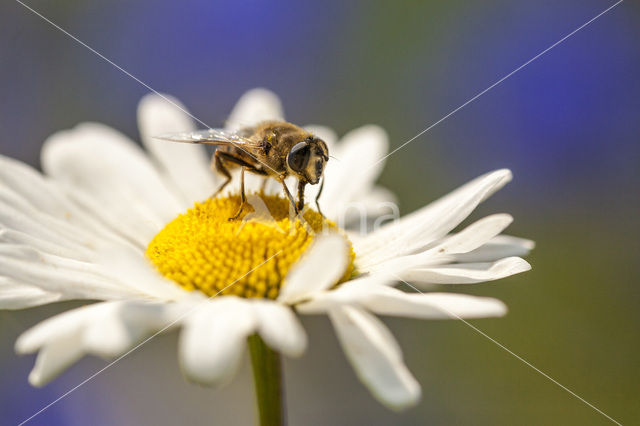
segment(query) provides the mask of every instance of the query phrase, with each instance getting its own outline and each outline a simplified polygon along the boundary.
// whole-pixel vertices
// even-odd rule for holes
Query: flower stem
[[[267,346],[258,334],[254,334],[248,338],[249,347],[251,358],[256,393],[256,397],[259,421],[259,426],[279,426],[285,424],[283,397],[284,389],[282,383],[282,372],[280,354]]]

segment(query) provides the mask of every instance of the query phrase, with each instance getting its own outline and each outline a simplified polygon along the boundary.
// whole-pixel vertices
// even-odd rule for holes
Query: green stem
[[[248,338],[249,347],[251,358],[255,387],[259,421],[259,426],[280,426],[285,424],[283,397],[284,389],[282,383],[282,369],[281,365],[280,354],[269,348],[264,342],[259,335],[255,334]]]

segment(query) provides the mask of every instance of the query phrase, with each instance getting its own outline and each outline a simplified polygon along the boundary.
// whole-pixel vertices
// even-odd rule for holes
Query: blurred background
[[[493,283],[464,287],[464,292],[499,297],[511,308],[506,318],[473,321],[474,325],[620,422],[630,424],[640,421],[640,280],[640,143],[640,4],[626,1],[390,157],[380,182],[398,194],[401,211],[406,214],[485,171],[508,166],[514,173],[514,181],[483,205],[471,219],[493,212],[510,212],[517,218],[508,233],[537,240],[537,247],[529,258],[534,271]],[[369,1],[277,2],[245,1],[166,1],[24,0],[29,5],[159,91],[177,96],[196,116],[213,125],[221,125],[237,98],[246,90],[261,85],[280,94],[290,122],[327,124],[342,133],[366,123],[377,123],[387,129],[395,148],[614,3],[606,0]],[[406,362],[424,388],[421,404],[398,415],[377,404],[350,369],[326,318],[312,317],[304,320],[310,336],[310,350],[301,360],[286,360],[287,402],[291,425],[373,424],[608,424],[608,420],[461,322],[432,322],[385,318],[404,349]],[[38,167],[40,145],[49,134],[87,120],[104,122],[137,139],[135,108],[146,89],[12,0],[0,2],[0,152]],[[156,338],[29,422],[34,425],[245,424],[253,423],[253,392],[248,362],[232,385],[216,391],[186,383],[177,369],[175,333]],[[45,317],[78,304],[66,304],[0,314],[0,424],[17,424],[104,366],[103,359],[86,358],[49,385],[39,390],[26,383],[34,358],[14,355],[13,344],[18,334]]]

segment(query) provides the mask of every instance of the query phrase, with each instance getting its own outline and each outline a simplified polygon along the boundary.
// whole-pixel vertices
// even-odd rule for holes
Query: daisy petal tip
[[[53,162],[59,150],[66,145],[69,145],[71,137],[72,137],[74,130],[67,129],[58,131],[46,138],[40,152],[40,161],[45,172],[47,172],[50,164]]]
[[[373,124],[366,124],[353,131],[359,133],[357,134],[364,138],[365,137],[368,139],[374,139],[378,142],[386,145],[388,142],[388,135],[385,129],[377,125]]]
[[[519,257],[513,256],[515,257],[509,257],[502,260],[502,262],[506,262],[510,263],[510,267],[507,276],[513,275],[528,271],[532,269],[531,264],[524,259]]]
[[[306,334],[301,337],[294,342],[289,345],[280,347],[279,350],[285,355],[292,358],[300,358],[306,351],[308,343],[307,341]]]
[[[376,160],[380,157],[384,156],[388,151],[389,138],[387,132],[380,126],[372,124],[366,124],[351,131],[344,135],[341,144],[344,147],[349,147],[356,151],[361,155],[361,148],[365,146],[370,149],[374,155]]]
[[[365,385],[368,387],[372,394],[381,404],[394,411],[399,412],[412,407],[418,404],[421,398],[422,394],[421,386],[406,368],[406,367],[396,369],[400,383],[389,383],[389,386],[382,387],[380,386],[373,386],[365,381]]]
[[[26,344],[24,339],[20,336],[14,345],[14,350],[17,354],[22,355],[29,354],[34,352],[38,349],[36,349],[30,346],[28,342]]]
[[[462,312],[461,317],[470,319],[477,318],[495,318],[504,317],[508,312],[508,308],[506,304],[499,299],[484,297],[482,298],[477,298],[476,306],[470,309],[466,312]]]
[[[172,102],[178,102],[177,99],[168,94],[152,92],[144,95],[139,101],[137,109],[139,114],[146,111],[150,107],[154,108],[157,106],[161,106],[169,100]]]
[[[508,308],[506,304],[503,302],[497,299],[493,299],[494,303],[493,310],[493,315],[489,315],[487,316],[494,317],[502,317],[506,316],[508,312]],[[490,310],[488,313],[491,314]]]
[[[411,386],[407,387],[404,392],[392,395],[376,395],[377,399],[391,410],[398,412],[408,409],[417,405],[421,399],[422,393],[420,385],[415,381]]]
[[[137,110],[138,126],[143,137],[148,136],[154,137],[159,135],[153,134],[147,135],[148,131],[168,132],[179,131],[187,131],[192,125],[185,106],[176,98],[170,95],[162,93],[149,93],[142,98],[138,104]],[[171,124],[167,129],[167,123]],[[181,128],[176,126],[184,126]]]
[[[495,175],[499,178],[500,181],[506,183],[512,180],[513,178],[513,174],[511,170],[506,168],[502,168],[504,169],[499,169],[492,172],[491,173]]]
[[[306,352],[307,346],[307,338],[305,334],[288,339],[288,341],[274,341],[266,336],[262,333],[259,333],[261,337],[269,348],[286,356],[292,358],[300,358]]]
[[[298,358],[302,356],[306,351],[308,345],[308,341],[307,336],[301,326],[300,330],[295,332],[284,342],[277,346],[272,348],[273,349],[280,352],[285,355],[292,358]]]
[[[457,295],[449,293],[443,295],[441,300],[435,300],[435,304],[442,313],[442,319],[455,319],[462,320],[467,319],[496,318],[503,317],[508,313],[508,309],[505,303],[498,299],[487,297],[481,297],[465,295]],[[438,297],[435,292],[430,294]]]
[[[40,388],[46,385],[52,381],[65,371],[69,367],[80,358],[81,353],[75,350],[70,354],[65,354],[55,353],[60,348],[55,348],[51,350],[44,348],[37,356],[34,367],[29,374],[28,381],[32,386]]]
[[[307,340],[305,339],[303,344],[299,345],[300,346],[296,349],[287,354],[289,356],[295,358],[299,358],[303,356],[306,351],[307,347]]]
[[[505,224],[505,227],[512,223],[514,219],[513,216],[507,213],[501,213],[493,215],[500,219],[501,222]]]
[[[42,345],[42,343],[33,338],[30,332],[32,330],[28,330],[19,336],[14,345],[14,349],[16,353],[21,355],[30,354],[36,352]]]
[[[290,357],[299,357],[305,352],[307,345],[307,338],[306,333],[299,320],[291,308],[273,302],[259,301],[253,301],[252,306],[253,312],[256,317],[257,332],[267,345],[272,349]]]
[[[43,387],[53,379],[45,380],[44,379],[40,373],[36,371],[35,367],[30,373],[28,377],[28,381],[30,385],[37,388],[41,388]]]
[[[189,361],[185,362],[184,360],[180,362],[180,369],[184,378],[189,382],[197,385],[216,388],[221,387],[230,382],[235,374],[237,368],[233,367],[226,371],[222,371],[218,368],[197,368],[193,366],[200,361]]]
[[[265,88],[255,88],[246,92],[242,95],[231,113],[225,127],[232,129],[266,120],[274,120],[283,119],[284,115],[282,105],[278,96],[271,91]]]
[[[241,100],[245,102],[258,103],[260,102],[276,104],[280,105],[281,103],[279,97],[272,91],[264,87],[256,87],[246,91],[241,97],[239,101]]]
[[[180,371],[182,375],[186,382],[197,385],[210,387],[214,384],[198,372],[193,370],[187,366],[185,364],[183,361],[180,361],[179,366]]]
[[[500,169],[487,173],[485,177],[492,181],[491,186],[493,188],[490,192],[489,195],[502,188],[513,179],[513,175],[510,169],[503,168],[505,169]]]

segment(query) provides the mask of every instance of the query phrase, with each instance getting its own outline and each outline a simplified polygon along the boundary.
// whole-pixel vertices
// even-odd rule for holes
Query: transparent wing
[[[238,132],[227,131],[223,129],[205,129],[191,132],[174,133],[155,136],[155,138],[174,142],[201,144],[217,145],[252,146],[256,145],[255,141],[247,137],[242,135]]]

